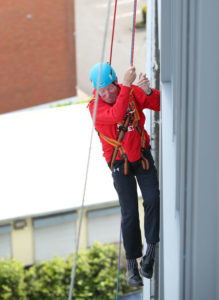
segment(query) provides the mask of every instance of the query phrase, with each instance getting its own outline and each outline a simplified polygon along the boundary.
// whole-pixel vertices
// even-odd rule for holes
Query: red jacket
[[[145,120],[146,120],[143,109],[147,108],[156,111],[160,111],[160,91],[153,89],[153,93],[149,96],[146,95],[142,89],[134,85],[130,88],[125,86],[119,85],[119,94],[115,104],[111,105],[103,101],[103,99],[99,96],[95,125],[96,130],[101,133],[105,136],[116,140],[118,133],[118,123],[122,121],[126,113],[128,106],[131,88],[134,88],[133,94],[134,98],[140,117],[139,124],[141,128],[144,128]],[[141,158],[141,139],[139,133],[136,128],[131,124],[130,124],[123,140],[122,141],[122,145],[127,155],[130,162],[133,162]],[[113,146],[108,143],[100,137],[100,140],[102,144],[103,154],[108,164],[110,162],[113,150]],[[95,99],[92,99],[89,104],[89,109],[92,117],[95,103]],[[147,145],[150,145],[150,138],[148,134],[145,129]],[[118,153],[116,160],[121,160],[120,154]],[[95,97],[96,90],[93,91]]]

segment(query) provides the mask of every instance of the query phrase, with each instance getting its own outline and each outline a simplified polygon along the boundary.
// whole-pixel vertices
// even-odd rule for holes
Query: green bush
[[[16,300],[20,299],[24,300],[26,299],[25,286],[24,277],[25,277],[23,264],[19,262],[15,261],[17,260],[7,258],[6,260],[0,259],[0,299],[3,300],[1,299],[7,300],[5,299]]]
[[[42,299],[46,300],[53,299],[62,299],[67,298],[66,285],[65,279],[66,267],[66,262],[63,258],[55,257],[49,261],[42,262],[33,266],[28,270],[26,271],[25,278],[26,285],[28,288],[26,292],[28,300],[37,300]]]
[[[68,299],[71,273],[74,255],[70,255],[67,260],[63,258],[55,257],[48,261],[40,262],[26,270],[23,269],[23,264],[16,261],[8,259],[4,260],[0,259],[0,300],[52,300],[59,300]],[[78,254],[73,297],[74,300],[90,299],[101,300],[108,300],[115,299],[116,293],[118,254],[118,249],[113,245],[102,245],[96,242],[93,247],[86,251],[81,249]],[[125,276],[125,268],[121,266],[120,275],[119,296],[134,290],[127,286]]]
[[[146,24],[146,20],[147,10],[147,5],[144,5],[142,9],[142,11],[143,23]]]
[[[136,23],[135,27],[138,28],[145,28],[145,27],[147,20],[147,5],[144,5],[142,8],[141,13],[142,11],[142,21]]]

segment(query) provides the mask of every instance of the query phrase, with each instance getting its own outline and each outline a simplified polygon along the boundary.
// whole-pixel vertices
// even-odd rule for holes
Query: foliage
[[[89,103],[90,99],[90,98],[86,100],[81,100],[76,102],[76,104],[82,104]]]
[[[147,10],[147,5],[144,5],[142,9],[142,11],[143,23],[146,24],[146,20]]]
[[[0,299],[3,300],[9,299],[12,300],[16,300],[20,299],[24,300],[27,299],[25,294],[24,271],[23,264],[19,262],[15,261],[17,260],[7,258],[6,260],[0,259]]]
[[[142,9],[142,13],[146,15],[147,11],[147,5],[144,5]]]
[[[118,249],[113,245],[102,245],[99,243],[95,243],[93,247],[86,252],[80,252],[78,259],[77,264],[74,295],[77,300],[82,299],[109,300],[116,298],[117,272],[118,256]],[[121,295],[132,290],[134,290],[126,285],[125,268],[121,266],[120,276],[119,295]],[[73,257],[70,261],[69,259],[70,266],[72,266],[72,261]]]
[[[144,5],[142,8],[141,13],[142,11],[142,21],[136,23],[135,27],[138,28],[145,28],[147,17],[147,5]]]
[[[57,107],[61,107],[68,106],[73,104],[73,103],[70,99],[70,101],[62,103],[61,102],[55,105],[51,104],[50,107],[51,108]]]
[[[50,105],[50,108],[61,107],[67,106],[75,104],[80,104],[89,103],[89,99],[87,100],[82,100],[75,102],[70,101],[62,103],[59,103],[54,106],[55,105]]]
[[[63,103],[59,103],[55,106],[57,107],[61,107],[71,105],[74,103],[71,101]]]
[[[26,292],[28,299],[33,300],[43,299],[47,300],[52,299],[62,299],[66,298],[67,300],[66,284],[69,280],[67,282],[65,281],[66,277],[65,275],[66,271],[66,262],[63,258],[55,257],[52,260],[39,263],[33,266],[28,270],[26,272],[25,281],[28,288]]]
[[[0,260],[0,300],[10,299],[11,300],[37,300],[41,299],[48,300],[59,300],[68,299],[69,288],[74,255],[70,255],[67,260],[59,257],[55,257],[48,261],[40,262],[30,268],[25,270],[22,263],[10,259]],[[118,248],[114,245],[102,245],[96,242],[93,247],[87,250],[80,250],[78,255],[73,297],[74,300],[90,299],[101,300],[108,300],[115,299],[116,295],[117,274],[118,254]],[[125,272],[125,268],[121,265],[120,273],[119,296],[134,290],[128,287],[126,283]]]

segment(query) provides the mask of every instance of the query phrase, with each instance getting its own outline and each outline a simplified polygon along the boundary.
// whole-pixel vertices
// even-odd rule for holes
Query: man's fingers
[[[128,70],[132,73],[133,72],[135,72],[135,70],[136,70],[134,66],[131,66],[131,68],[130,66]]]
[[[149,80],[142,79],[137,82],[140,84],[149,84],[150,83]]]
[[[136,70],[134,66],[130,66],[127,70],[124,75],[124,78],[123,85],[130,86],[131,86],[131,85],[134,81],[136,78]]]
[[[140,73],[138,82],[137,84],[140,88],[144,90],[145,92],[146,93],[150,85],[150,81],[149,80],[146,76],[146,74],[144,74]]]

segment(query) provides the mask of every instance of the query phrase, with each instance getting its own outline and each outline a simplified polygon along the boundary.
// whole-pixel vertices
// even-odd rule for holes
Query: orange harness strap
[[[111,139],[107,137],[100,133],[99,132],[99,136],[105,140],[107,142],[113,146],[114,146],[114,148],[110,164],[111,171],[112,170],[114,161],[115,161],[118,151],[120,151],[121,157],[122,158],[124,159],[124,172],[126,176],[128,173],[128,158],[126,153],[122,145],[121,146],[121,142],[116,141],[118,140]]]
[[[112,169],[118,153],[120,150],[121,158],[124,159],[124,174],[127,175],[128,173],[128,158],[126,153],[124,149],[121,144],[122,141],[128,129],[129,124],[133,122],[134,127],[135,126],[139,133],[141,138],[141,161],[143,169],[148,170],[149,168],[149,164],[148,160],[144,157],[144,151],[146,147],[146,138],[144,130],[141,129],[138,122],[140,118],[138,111],[133,98],[133,88],[130,93],[130,97],[129,106],[131,111],[127,114],[126,115],[123,121],[124,122],[119,123],[120,127],[119,128],[119,132],[118,136],[116,140],[105,136],[101,133],[99,133],[99,136],[114,147],[110,163],[110,167],[112,171]]]

